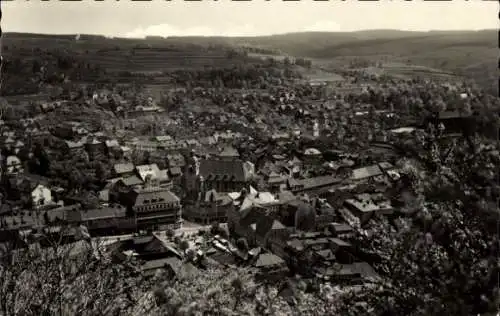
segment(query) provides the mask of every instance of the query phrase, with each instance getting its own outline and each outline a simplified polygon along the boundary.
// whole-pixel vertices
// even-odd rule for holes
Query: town
[[[21,250],[36,244],[49,249],[52,245],[101,244],[117,262],[136,260],[145,279],[152,278],[166,271],[170,278],[203,274],[206,269],[250,269],[257,280],[269,282],[298,278],[310,286],[328,284],[347,287],[375,285],[385,278],[381,263],[391,259],[384,255],[381,237],[403,231],[418,208],[426,208],[429,215],[439,202],[430,198],[424,202],[419,201],[422,194],[413,188],[419,169],[437,162],[448,180],[427,191],[433,191],[460,183],[461,179],[447,155],[433,157],[436,144],[441,144],[444,153],[459,150],[481,135],[481,158],[495,151],[498,121],[486,121],[483,103],[497,104],[498,100],[463,82],[380,76],[358,68],[344,69],[342,81],[309,80],[299,72],[311,66],[310,61],[289,59],[281,60],[259,60],[260,65],[228,69],[178,72],[172,75],[176,85],[157,93],[143,84],[112,83],[86,84],[63,82],[59,91],[19,100],[7,96],[1,105],[1,183],[0,242],[5,253]],[[458,190],[486,190],[493,202],[499,184],[483,184],[494,176],[476,174],[482,179]],[[486,172],[498,166],[498,149],[491,159],[473,168]],[[34,72],[44,77],[50,65],[33,64]],[[230,51],[245,58],[245,53]]]

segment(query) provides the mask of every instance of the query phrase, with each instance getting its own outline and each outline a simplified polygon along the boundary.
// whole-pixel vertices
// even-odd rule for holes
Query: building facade
[[[150,229],[154,230],[177,229],[181,227],[182,223],[181,215],[182,213],[180,200],[176,195],[165,188],[152,187],[152,188],[135,189],[130,192],[130,197],[128,205],[130,211],[136,219],[138,229]]]

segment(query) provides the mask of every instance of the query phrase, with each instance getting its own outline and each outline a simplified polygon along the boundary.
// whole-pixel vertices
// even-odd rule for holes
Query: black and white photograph
[[[170,0],[43,1],[1,0],[0,21],[0,316],[415,316],[500,316],[500,194],[499,1],[392,1]]]

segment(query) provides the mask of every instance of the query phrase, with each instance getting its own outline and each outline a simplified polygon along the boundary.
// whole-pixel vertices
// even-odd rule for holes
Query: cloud
[[[205,26],[182,28],[166,24],[160,24],[144,27],[139,27],[132,31],[125,34],[125,37],[134,38],[143,38],[147,36],[160,36],[164,37],[173,36],[251,36],[258,35],[255,29],[252,25],[234,26],[228,27],[221,30],[212,28]]]

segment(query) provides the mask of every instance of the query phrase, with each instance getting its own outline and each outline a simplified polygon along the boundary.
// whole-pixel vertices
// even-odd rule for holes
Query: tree
[[[230,236],[228,231],[226,227],[220,227],[218,231],[218,233],[222,238],[226,239],[230,238],[228,237]]]
[[[249,247],[248,243],[246,239],[247,238],[239,238],[236,243],[237,247],[242,251],[248,251]]]
[[[43,241],[48,242],[49,247],[40,247],[40,243],[36,242],[31,244],[28,248],[15,249],[11,248],[2,253],[0,269],[0,311],[5,315],[35,314],[40,315],[56,315],[81,313],[85,315],[98,314],[108,314],[123,311],[137,303],[132,294],[134,288],[140,286],[141,281],[133,265],[126,262],[121,264],[112,263],[102,250],[102,246],[98,241],[91,244],[86,241],[80,241],[76,243],[64,244],[61,230],[61,234],[43,236]]]
[[[179,247],[184,253],[188,248],[189,250],[190,245],[188,241],[186,240],[182,240],[179,245]]]
[[[175,236],[175,231],[171,229],[168,229],[166,232],[166,236],[170,239],[174,238]]]
[[[480,137],[464,138],[451,142],[439,136],[438,131],[430,129],[421,139],[417,149],[407,148],[412,158],[403,170],[412,195],[403,209],[408,216],[393,223],[380,218],[369,223],[369,239],[360,235],[359,240],[381,256],[382,262],[374,267],[389,280],[382,287],[386,298],[390,300],[393,311],[397,314],[418,315],[433,315],[443,313],[466,315],[495,312],[500,298],[497,280],[500,270],[499,263],[492,254],[498,251],[498,231],[496,226],[500,219],[497,207],[493,201],[497,197],[491,193],[499,185],[493,181],[493,170],[497,168],[499,159],[497,146]],[[372,302],[379,309],[387,311],[383,301]]]
[[[217,222],[213,222],[211,225],[210,232],[213,236],[214,235],[218,234],[220,228],[220,224]]]

